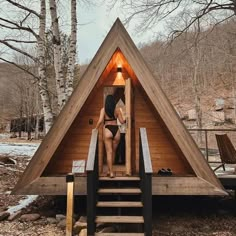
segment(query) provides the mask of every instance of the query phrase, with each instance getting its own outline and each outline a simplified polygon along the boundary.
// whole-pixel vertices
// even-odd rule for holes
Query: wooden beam
[[[226,195],[226,192],[222,191],[219,191],[219,189],[207,182],[200,178],[196,177],[173,177],[175,176],[167,177],[158,177],[154,176],[152,179],[152,195]],[[24,188],[16,192],[11,193],[14,194],[18,194],[23,195],[27,194],[34,195],[66,195],[67,191],[66,190],[66,185],[65,176],[61,176],[59,177],[41,177],[37,179],[32,183]],[[87,181],[86,176],[82,177],[75,176],[75,185],[74,190],[75,188],[74,195],[87,195]]]
[[[126,132],[125,136],[126,144],[126,151],[125,155],[126,159],[126,173],[127,175],[131,175],[131,127],[131,118],[132,120],[131,113],[131,80],[129,77],[125,82],[125,98],[126,116]]]
[[[61,176],[55,177],[41,177],[37,179],[30,184],[21,189],[12,192],[12,194],[20,194],[25,195],[29,194],[36,195],[66,195],[67,193],[66,176]],[[75,176],[74,194],[77,195],[86,195],[87,193],[87,183],[86,176]]]
[[[67,205],[66,222],[66,236],[72,236],[73,226],[73,222],[74,204],[74,175],[70,174],[66,176],[67,188]]]
[[[93,129],[92,132],[89,148],[89,151],[87,160],[86,171],[94,171],[94,165],[95,161],[96,153],[98,138],[98,131],[97,129]]]
[[[199,177],[176,177],[172,176],[170,177],[153,177],[152,180],[152,194],[155,195],[227,195],[226,192],[215,187],[215,186]]]
[[[140,144],[142,148],[142,152],[144,164],[144,170],[146,174],[148,173],[150,174],[151,172],[151,174],[153,173],[151,159],[150,154],[149,145],[147,137],[147,133],[145,128],[140,128]]]

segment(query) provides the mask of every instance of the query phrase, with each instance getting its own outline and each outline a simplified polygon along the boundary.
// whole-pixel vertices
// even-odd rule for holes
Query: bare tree
[[[178,34],[187,30],[197,22],[206,16],[211,17],[211,18],[220,22],[231,17],[236,15],[236,0],[230,0],[222,1],[218,0],[212,1],[199,0],[195,1],[179,0],[175,1],[163,0],[141,0],[137,1],[129,0],[117,0],[119,1],[112,0],[110,6],[113,7],[116,3],[121,7],[123,12],[125,16],[125,21],[130,22],[134,18],[138,19],[139,25],[138,29],[141,33],[144,30],[152,29],[155,26],[163,19],[169,19],[172,17],[176,17],[177,14],[188,16],[188,23],[183,27],[179,29],[175,29],[174,32]],[[223,15],[220,13],[224,13]]]
[[[31,65],[26,66],[15,62],[1,55],[0,60],[14,65],[32,76],[37,80],[39,87],[39,91],[42,103],[45,122],[45,128],[47,133],[53,123],[53,114],[49,91],[48,89],[47,72],[47,67],[51,66],[48,61],[47,51],[51,51],[45,47],[52,45],[46,41],[48,40],[46,29],[46,0],[41,0],[39,7],[37,2],[33,1],[28,8],[20,2],[11,0],[5,0],[10,6],[14,6],[18,12],[17,19],[9,19],[6,17],[0,17],[0,28],[16,33],[10,33],[8,37],[0,38],[0,43],[6,47],[31,59]],[[71,94],[73,90],[73,85],[75,65],[77,34],[76,0],[70,0],[71,4],[71,26],[70,45],[67,56],[69,60],[64,60],[61,41],[61,36],[66,39],[63,34],[59,32],[59,20],[57,14],[57,5],[55,0],[49,0],[50,11],[52,23],[52,32],[53,58],[55,75],[56,93],[58,108],[56,114],[60,111]],[[34,73],[31,69],[34,65],[38,65],[38,72]],[[37,52],[36,55],[32,54],[32,48],[36,45]],[[26,50],[25,45],[33,45],[30,50]],[[36,9],[40,7],[40,13],[33,9],[34,4]],[[27,23],[34,21],[34,25]],[[11,35],[20,35],[16,38]],[[64,65],[65,61],[69,64]],[[25,33],[29,33],[26,37]],[[65,75],[67,72],[67,78]]]
[[[61,48],[61,43],[59,27],[59,22],[57,14],[57,7],[56,2],[55,0],[51,0],[49,1],[50,5],[50,11],[52,24],[53,40],[54,61],[54,66],[56,78],[56,85],[58,101],[58,110],[60,111],[63,106],[64,106],[65,102],[65,86],[63,72],[62,67]]]
[[[56,77],[56,83],[58,99],[58,107],[60,112],[65,103],[68,99],[73,91],[73,85],[75,65],[77,37],[77,15],[76,11],[77,7],[77,3],[76,0],[70,0],[71,20],[70,46],[69,48],[68,57],[67,74],[65,79],[63,73],[62,50],[61,38],[62,34],[60,34],[59,27],[59,20],[57,14],[57,5],[55,0],[50,0],[50,9],[52,25],[53,38],[54,58],[54,65]]]
[[[77,17],[76,8],[77,10],[76,4],[76,0],[71,0],[71,28],[70,41],[69,56],[67,73],[66,86],[66,91],[67,101],[73,91],[73,87],[74,75],[76,59],[76,54],[77,36]]]
[[[45,0],[41,0],[41,4],[40,9],[41,9],[40,22],[39,30],[38,45],[38,53],[39,61],[38,65],[39,77],[40,77],[39,82],[39,87],[40,91],[39,91],[43,105],[43,110],[45,127],[46,134],[52,125],[53,121],[53,115],[50,101],[49,92],[48,94],[45,66],[45,46],[44,48],[45,38],[46,18],[46,5]]]
[[[5,0],[11,5],[19,9],[25,10],[19,15],[23,14],[19,21],[11,20],[1,17],[0,20],[0,27],[10,30],[16,34],[16,35],[20,34],[22,39],[25,32],[29,34],[28,38],[33,36],[34,40],[26,40],[12,38],[14,37],[1,39],[0,42],[1,43],[9,48],[13,51],[17,52],[29,58],[31,61],[30,63],[32,66],[36,64],[38,65],[38,75],[31,72],[30,69],[23,66],[12,61],[7,60],[1,56],[0,60],[10,63],[14,65],[33,76],[36,80],[37,79],[40,90],[39,92],[41,97],[44,116],[45,126],[46,133],[49,130],[53,122],[53,115],[51,107],[49,95],[47,87],[47,83],[45,69],[45,39],[46,17],[46,4],[45,0],[40,1],[40,13],[17,2],[10,0]],[[23,44],[27,44],[32,43],[37,44],[37,56],[36,56],[26,51],[22,45]],[[39,23],[39,31],[37,34],[35,31],[27,22],[31,15],[33,15]]]

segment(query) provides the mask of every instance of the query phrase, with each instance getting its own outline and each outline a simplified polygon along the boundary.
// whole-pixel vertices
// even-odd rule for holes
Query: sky
[[[124,19],[124,14],[117,6],[112,9],[108,10],[108,6],[105,6],[106,1],[98,0],[93,1],[97,4],[86,6],[79,4],[77,6],[78,27],[77,40],[78,38],[77,49],[77,63],[82,64],[88,64],[92,59],[99,48],[116,19],[118,16],[122,22]],[[64,32],[68,34],[70,33],[70,9],[69,0],[64,0],[59,2],[58,11],[60,29]],[[153,32],[145,32],[137,34],[135,30],[135,25],[138,22],[133,21],[128,25],[124,26],[137,46],[150,42],[155,40]],[[0,18],[2,14],[2,16],[6,18],[17,19],[17,18],[22,19],[19,14],[19,10],[13,6],[6,3],[0,0]],[[6,47],[5,48],[0,44],[0,54],[4,51],[4,58],[8,59],[12,59],[13,55],[11,51]],[[8,37],[19,37],[12,34],[10,30],[5,29],[1,29],[1,38]],[[33,9],[39,13],[39,1],[37,0],[30,2],[32,4],[28,7]],[[47,24],[50,28],[50,18],[48,13],[48,17]],[[46,9],[49,9],[48,5]],[[34,23],[32,20],[32,26]],[[79,3],[83,1],[81,0]]]
[[[88,9],[78,9],[78,20],[79,25],[78,32],[78,49],[79,63],[83,64],[85,63],[89,63],[99,48],[116,19],[118,16],[122,22],[124,17],[121,11],[117,8],[112,10],[113,11],[108,11],[106,6],[101,5],[99,6],[92,7]],[[125,27],[126,29],[137,46],[144,43],[147,43],[154,40],[154,36],[152,32],[146,32],[142,34],[137,34],[135,30],[135,22],[131,22],[131,24]],[[81,25],[80,24],[88,23],[89,24]]]

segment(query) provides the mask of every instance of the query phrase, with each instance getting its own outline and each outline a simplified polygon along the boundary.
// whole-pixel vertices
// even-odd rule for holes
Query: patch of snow
[[[28,144],[24,143],[0,143],[0,155],[17,156],[33,156],[35,152],[39,146],[39,144],[37,143]]]
[[[12,134],[6,133],[0,133],[0,139],[10,138],[10,135]]]
[[[12,214],[26,207],[37,199],[38,195],[27,195],[25,199],[20,200],[18,205],[14,206],[9,206],[8,210],[6,211],[9,212],[11,214]]]

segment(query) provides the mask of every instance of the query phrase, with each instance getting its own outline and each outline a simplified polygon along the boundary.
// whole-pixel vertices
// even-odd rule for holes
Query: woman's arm
[[[116,109],[116,114],[118,119],[121,124],[124,124],[125,122],[125,118],[124,118],[122,113],[121,110],[122,109]]]
[[[99,120],[98,121],[96,125],[95,129],[98,129],[103,122],[105,113],[104,110],[104,108],[102,108],[100,112]]]

